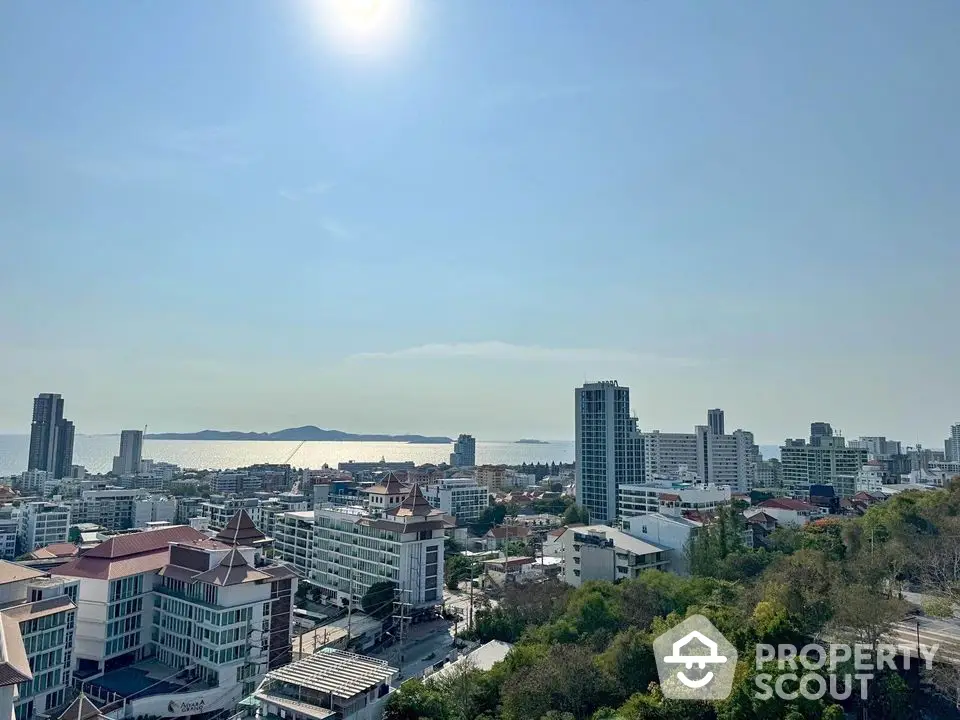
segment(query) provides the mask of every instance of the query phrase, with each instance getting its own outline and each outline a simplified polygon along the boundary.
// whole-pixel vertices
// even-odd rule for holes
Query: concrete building
[[[783,474],[783,488],[792,498],[809,499],[811,485],[831,485],[839,497],[848,497],[856,493],[855,480],[861,469],[868,460],[867,450],[846,447],[844,437],[821,434],[811,437],[810,444],[803,440],[786,440],[780,451]],[[815,425],[828,425],[823,422]]]
[[[270,672],[256,690],[254,696],[259,703],[259,716],[266,718],[282,718],[289,720],[380,720],[392,689],[391,684],[399,671],[384,661],[332,648],[327,647],[299,661]]]
[[[314,570],[314,552],[315,538],[314,527],[316,520],[314,511],[290,511],[277,516],[273,533],[275,558],[292,564],[305,578]]]
[[[432,508],[418,487],[414,486],[400,505],[385,511],[380,517],[374,517],[364,508],[335,506],[319,507],[315,512],[315,566],[311,578],[322,590],[328,601],[340,606],[347,602],[357,605],[372,585],[380,581],[392,581],[398,585],[397,599],[407,610],[415,612],[436,607],[443,601],[443,546],[445,537],[442,511]]]
[[[217,532],[223,529],[239,510],[243,509],[250,515],[256,525],[259,520],[259,513],[260,501],[255,498],[233,498],[216,501],[212,499],[208,501],[200,503],[197,509],[197,514],[202,517],[210,518],[210,529]]]
[[[143,430],[122,430],[120,439],[119,455],[113,457],[113,473],[119,476],[138,474],[141,469],[143,434]]]
[[[637,484],[643,481],[642,449],[636,418],[630,416],[629,388],[620,386],[615,380],[587,384],[575,390],[576,497],[578,503],[587,509],[591,520],[598,523],[612,522],[616,516],[617,493],[620,484]]]
[[[67,702],[71,679],[78,585],[77,581],[52,579],[48,573],[7,562],[0,562],[0,622],[4,637],[2,661],[14,666],[3,670],[15,670],[18,684],[12,698],[6,685],[0,693],[0,708],[12,707],[13,713],[4,715],[4,719],[29,720],[47,715]],[[12,676],[2,671],[4,681]]]
[[[119,531],[137,528],[137,503],[150,497],[146,490],[109,487],[101,490],[83,490],[77,499],[65,500],[64,504],[70,506],[72,523],[91,523],[99,525],[108,530]]]
[[[27,470],[43,470],[53,473],[54,478],[69,477],[71,472],[74,440],[74,424],[63,417],[64,401],[59,394],[44,393],[36,397],[34,401]]]
[[[809,503],[793,498],[772,498],[744,510],[744,516],[750,518],[759,513],[763,513],[774,518],[778,525],[798,527],[825,516],[826,511]]]
[[[472,478],[444,478],[435,484],[428,486],[424,489],[424,494],[430,504],[444,513],[455,518],[458,525],[463,526],[477,521],[482,513],[490,504],[490,494],[486,487],[480,485]]]
[[[666,569],[669,564],[667,549],[639,539],[624,532],[602,525],[567,528],[559,539],[563,562],[565,583],[578,588],[582,583],[592,580],[617,581],[636,577],[646,569]]]
[[[665,548],[670,570],[685,576],[689,571],[686,551],[689,541],[704,526],[701,521],[691,519],[679,514],[664,514],[657,512],[649,512],[624,518],[621,522],[623,532],[660,547]]]
[[[707,426],[710,433],[714,435],[724,435],[724,411],[721,409],[710,409],[708,412],[708,421]]]
[[[146,495],[133,500],[133,528],[144,529],[148,523],[167,522],[171,524],[176,524],[176,512],[177,504],[175,498],[158,495]]]
[[[17,543],[19,532],[19,509],[11,505],[2,505],[0,508],[0,559],[7,560],[13,560],[18,556],[17,547]]]
[[[454,445],[453,452],[450,457],[450,465],[453,467],[474,467],[476,464],[476,442],[473,436],[466,434],[460,434]]]
[[[678,515],[688,511],[710,512],[721,506],[730,504],[732,493],[730,485],[713,485],[661,482],[642,485],[625,485],[620,487],[618,503],[618,516],[624,518],[643,513],[662,513],[672,515]]]
[[[70,508],[62,504],[46,502],[30,502],[21,506],[18,527],[18,533],[20,542],[19,551],[26,552],[47,545],[67,541],[71,518]]]
[[[698,467],[697,438],[695,434],[685,433],[665,433],[658,430],[641,433],[644,469],[643,478],[648,481],[658,478],[669,478],[677,475],[682,468],[694,469]]]
[[[781,488],[783,485],[783,471],[780,459],[772,458],[768,460],[760,460],[758,464],[756,487],[763,488]]]
[[[489,493],[494,494],[504,491],[506,486],[507,468],[505,465],[482,465],[475,468],[475,479],[478,485],[486,487]]]
[[[945,444],[944,460],[947,462],[960,462],[960,422],[952,424],[950,437],[945,440]]]
[[[258,534],[246,516],[246,522],[234,523],[231,535],[211,539],[190,528],[181,526],[114,537],[55,570],[55,576],[79,579],[79,607],[76,643],[76,676],[83,680],[85,692],[101,701],[120,702],[129,716],[179,717],[234,710],[238,701],[253,692],[268,671],[291,660],[292,598],[297,586],[294,573],[280,566],[267,564],[248,531]]]

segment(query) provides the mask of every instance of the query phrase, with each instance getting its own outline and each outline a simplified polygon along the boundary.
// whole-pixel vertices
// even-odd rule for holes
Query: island
[[[156,433],[144,435],[145,439],[166,440],[208,440],[231,441],[349,441],[372,442],[402,442],[416,444],[451,444],[453,439],[441,436],[425,436],[413,434],[396,435],[382,434],[357,434],[336,430],[321,429],[315,426],[303,426],[295,428],[289,428],[273,432],[256,432],[205,430],[189,433]]]
[[[515,444],[520,444],[543,445],[550,444],[549,442],[536,439],[520,439],[515,441]]]

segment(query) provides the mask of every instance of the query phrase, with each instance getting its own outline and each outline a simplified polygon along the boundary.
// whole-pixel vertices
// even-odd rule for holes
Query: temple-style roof
[[[218,541],[232,546],[259,547],[269,543],[270,539],[263,532],[259,530],[245,510],[240,508],[223,529],[214,537]]]
[[[386,510],[385,515],[398,518],[409,518],[413,517],[422,518],[434,518],[441,520],[443,515],[442,511],[431,506],[420,490],[419,485],[415,484],[411,489],[406,497],[398,507]]]

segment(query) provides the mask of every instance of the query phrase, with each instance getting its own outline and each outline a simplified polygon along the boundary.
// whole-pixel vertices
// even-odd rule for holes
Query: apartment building
[[[71,512],[68,506],[61,504],[46,502],[30,502],[21,506],[18,526],[19,546],[19,552],[26,552],[47,545],[67,541],[69,528],[71,524]]]
[[[669,515],[680,515],[684,512],[691,511],[710,512],[721,506],[730,504],[732,495],[731,487],[727,485],[671,483],[665,481],[643,485],[624,485],[619,488],[618,515],[622,518],[643,513],[661,513]]]
[[[15,697],[10,699],[15,720],[32,720],[65,705],[71,681],[78,584],[75,580],[54,579],[47,573],[7,562],[0,562],[0,618],[4,633],[4,660],[19,658]]]
[[[11,505],[2,505],[0,508],[0,559],[7,560],[14,560],[17,556],[17,544],[19,529],[19,515],[20,509]]]
[[[149,523],[167,522],[172,524],[176,523],[176,514],[177,504],[175,498],[159,495],[146,495],[134,500],[133,514],[134,518],[132,527],[140,529],[146,528]]]
[[[844,437],[822,434],[817,436],[811,436],[811,442],[787,439],[780,450],[784,489],[792,498],[809,499],[811,485],[828,485],[833,487],[837,497],[848,497],[856,493],[856,479],[862,468],[868,461],[868,452],[862,449],[846,447]]]
[[[621,529],[627,534],[666,549],[665,557],[669,560],[670,571],[683,575],[690,573],[686,550],[691,539],[704,526],[701,521],[688,518],[680,514],[665,514],[657,512],[649,512],[624,518],[621,523]]]
[[[154,502],[161,506],[166,505],[161,501],[147,500],[151,497],[146,490],[110,487],[105,489],[82,490],[78,499],[65,500],[64,504],[70,507],[72,524],[93,523],[108,530],[117,531],[132,529],[138,527],[138,503],[149,502],[151,519],[172,519],[174,512],[173,500],[169,501],[170,511],[163,509],[158,510],[158,518],[152,518]],[[148,511],[141,507],[140,512],[141,520]]]
[[[454,444],[454,449],[450,456],[450,465],[455,468],[460,467],[474,467],[476,464],[476,441],[474,437],[468,434],[460,434],[457,440]]]
[[[277,559],[291,564],[304,576],[308,576],[314,569],[314,551],[315,537],[314,528],[316,520],[315,512],[311,511],[291,511],[276,516],[272,535],[274,542],[274,552]]]
[[[588,510],[591,519],[600,523],[611,522],[616,516],[617,490],[621,484],[636,484],[643,481],[642,449],[636,418],[630,416],[629,388],[620,386],[615,380],[587,384],[575,390],[576,497],[578,502]]]
[[[494,494],[504,491],[506,486],[507,468],[505,465],[482,465],[475,468],[475,479],[477,484],[486,487],[489,493]]]
[[[430,504],[444,513],[455,518],[458,525],[464,526],[477,521],[481,513],[490,505],[490,494],[486,487],[478,484],[474,478],[456,478],[444,478],[424,489],[424,494]]]
[[[245,510],[253,520],[255,524],[260,520],[259,514],[260,500],[253,498],[232,498],[228,499],[212,500],[200,503],[196,509],[197,516],[209,518],[210,522],[210,529],[217,532],[223,529],[239,510]]]
[[[415,612],[434,607],[442,602],[444,524],[442,511],[432,508],[416,484],[399,505],[385,511],[378,517],[359,507],[328,506],[315,510],[315,564],[311,578],[322,590],[329,601],[339,605],[348,602],[357,604],[373,584],[380,581],[392,581],[398,585],[397,598],[410,610]]]
[[[666,569],[669,564],[667,549],[639,539],[621,531],[602,525],[567,528],[556,542],[559,546],[564,569],[564,579],[567,584],[577,587],[590,580],[617,581],[636,577],[646,569]]]
[[[292,570],[266,562],[260,551],[264,538],[244,513],[214,540],[184,525],[114,537],[55,570],[54,576],[79,579],[79,606],[76,642],[76,676],[83,680],[85,692],[102,701],[122,702],[129,716],[178,717],[233,710],[238,701],[253,691],[268,671],[291,660],[292,599],[297,584]]]

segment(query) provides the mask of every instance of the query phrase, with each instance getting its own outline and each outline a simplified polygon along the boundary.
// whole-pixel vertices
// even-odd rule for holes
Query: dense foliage
[[[908,609],[900,594],[907,585],[923,591],[941,614],[949,614],[960,599],[960,485],[938,491],[905,493],[872,507],[860,518],[828,518],[797,529],[779,529],[767,537],[765,549],[753,550],[741,542],[746,526],[739,511],[722,512],[688,547],[689,578],[653,570],[622,583],[593,582],[574,589],[553,581],[508,591],[497,607],[479,607],[473,632],[478,641],[497,639],[516,644],[506,660],[487,672],[467,667],[440,681],[408,681],[389,699],[386,720],[471,720],[475,718],[511,720],[653,720],[676,718],[704,720],[836,720],[851,712],[860,717],[900,719],[947,716],[960,702],[960,670],[926,677],[923,691],[893,671],[885,670],[872,682],[869,701],[847,700],[842,708],[827,700],[756,700],[754,689],[756,643],[803,643],[824,637],[875,644]],[[733,693],[721,703],[667,701],[660,692],[651,640],[694,612],[707,616],[737,647],[740,655]],[[939,706],[936,691],[950,699]]]

